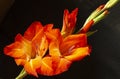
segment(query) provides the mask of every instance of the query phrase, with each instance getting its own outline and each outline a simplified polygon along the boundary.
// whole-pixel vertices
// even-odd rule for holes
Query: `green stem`
[[[23,69],[25,68],[23,68],[19,75],[14,79],[23,79],[26,75],[27,77],[27,72]]]

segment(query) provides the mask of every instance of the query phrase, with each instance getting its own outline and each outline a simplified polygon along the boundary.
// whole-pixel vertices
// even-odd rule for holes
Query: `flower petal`
[[[47,38],[49,42],[49,55],[54,56],[60,56],[61,54],[60,55],[59,45],[62,41],[62,37],[60,32],[59,29],[52,29],[47,32],[46,33]]]
[[[53,75],[52,62],[52,61],[51,57],[45,57],[42,59],[41,68],[36,71],[40,74],[42,74],[48,76],[49,76]]]
[[[41,57],[37,56],[36,58],[32,59],[25,64],[24,67],[26,71],[30,74],[34,75],[34,76],[38,77],[36,70],[39,68],[40,68],[41,64]]]
[[[40,68],[41,64],[41,57],[39,56],[37,56],[33,59],[31,59],[32,64],[34,69],[36,69]]]
[[[34,51],[38,53],[41,57],[44,56],[47,50],[48,46],[48,42],[45,35],[44,34],[44,29],[41,29],[39,32],[39,34],[38,32],[32,40],[32,47]]]
[[[4,52],[5,54],[15,58],[21,58],[21,57],[26,55],[29,54],[30,54],[31,50],[31,46],[29,41],[25,40],[24,37],[23,37],[19,34],[18,34],[15,39],[15,42],[9,45],[4,48]]]
[[[21,51],[22,45],[18,42],[14,42],[16,43],[13,43],[9,45],[4,48],[4,52],[5,54],[10,56],[13,57],[17,58],[23,56],[24,55],[24,51],[22,49]]]
[[[54,56],[61,56],[61,54],[59,48],[59,44],[56,42],[58,41],[54,42],[51,42],[49,45],[49,55]]]
[[[52,30],[53,26],[53,24],[48,24],[44,26],[44,31],[47,32],[51,30]]]
[[[74,35],[70,35],[65,38],[64,39],[61,45],[60,46],[60,50],[63,56],[64,55],[70,54],[71,50],[73,50],[75,48],[83,47],[87,45],[87,38],[86,34],[78,34]]]
[[[39,29],[40,31],[43,27],[41,23],[37,21],[36,21],[32,23],[26,31],[25,30],[24,37],[28,40],[32,40],[35,35],[39,32]]]
[[[52,29],[50,30],[45,33],[49,42],[58,40],[60,43],[62,39],[62,37],[59,29]]]
[[[38,52],[39,56],[43,57],[47,52],[48,48],[48,42],[45,36],[43,38],[42,36],[41,44],[40,42],[39,49],[36,51]]]
[[[80,47],[82,48],[77,48],[72,51],[71,55],[66,56],[64,57],[70,61],[75,61],[83,59],[85,56],[89,55],[90,51],[89,47]]]
[[[61,58],[57,68],[56,69],[55,75],[56,74],[57,75],[68,70],[68,69],[72,63],[72,62],[64,58]]]
[[[19,58],[21,59],[15,59],[16,64],[19,65],[26,65],[24,64],[28,61],[25,59]]]

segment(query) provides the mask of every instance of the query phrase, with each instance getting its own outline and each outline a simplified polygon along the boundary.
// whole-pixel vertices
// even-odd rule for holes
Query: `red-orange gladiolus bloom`
[[[89,55],[90,51],[90,49],[87,43],[87,37],[85,33],[73,34],[72,33],[76,23],[76,19],[78,8],[71,12],[73,13],[69,13],[68,9],[64,11],[63,22],[63,27],[61,31],[61,33],[59,29],[53,29],[53,24],[48,24],[44,26],[39,22],[33,22],[30,26],[26,31],[23,36],[20,34],[18,34],[15,38],[15,42],[5,47],[4,50],[5,54],[10,56],[14,58],[17,65],[22,65],[28,74],[34,75],[34,76],[38,77],[38,73],[39,74],[50,76],[59,74],[67,70],[73,61],[81,60],[83,58],[88,55]]]

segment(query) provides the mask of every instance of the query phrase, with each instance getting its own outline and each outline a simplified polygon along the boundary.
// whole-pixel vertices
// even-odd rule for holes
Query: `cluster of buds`
[[[109,12],[110,7],[111,8],[119,2],[120,0],[109,0],[106,4],[100,5],[96,10],[92,12],[88,18],[86,20],[83,26],[79,31],[80,32],[87,32],[88,31],[90,27],[88,26],[89,24],[94,25],[100,21],[100,20],[104,19]],[[91,33],[92,33],[92,32],[91,31]]]

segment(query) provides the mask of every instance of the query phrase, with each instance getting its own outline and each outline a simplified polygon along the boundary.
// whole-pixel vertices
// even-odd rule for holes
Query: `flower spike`
[[[87,37],[96,32],[97,31],[94,31],[88,32],[91,27],[92,26],[101,20],[109,13],[108,9],[110,8],[118,2],[120,1],[118,0],[109,0],[106,5],[102,5],[95,10],[88,18],[85,22],[83,26],[79,31],[78,33],[74,34],[72,34],[76,24],[77,18],[78,8],[74,9],[71,13],[66,9],[65,11],[64,9],[63,22],[63,26],[61,31],[57,28],[53,28],[53,24],[48,24],[44,26],[38,21],[33,22],[28,28],[25,32],[23,36],[21,34],[17,34],[15,38],[15,40],[12,44],[8,45],[4,48],[4,54],[13,57],[17,65],[23,66],[23,70],[21,72],[15,79],[20,79],[24,77],[28,74],[38,77],[39,74],[47,76],[51,76],[60,74],[68,70],[71,64],[76,61],[80,60],[89,55],[90,55],[91,51],[91,47],[89,44],[88,46]]]

